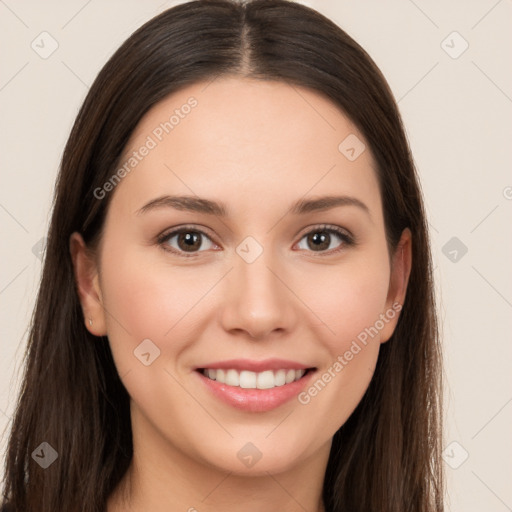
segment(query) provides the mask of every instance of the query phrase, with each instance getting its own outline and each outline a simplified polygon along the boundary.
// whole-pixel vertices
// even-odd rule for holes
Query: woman
[[[99,73],[77,118],[63,156],[38,299],[30,333],[25,376],[9,442],[4,497],[14,511],[214,511],[247,510],[374,511],[442,512],[440,359],[428,239],[420,189],[397,107],[384,78],[366,52],[336,25],[312,9],[284,0],[258,0],[241,3],[225,0],[203,0],[177,5],[148,22],[128,39]]]

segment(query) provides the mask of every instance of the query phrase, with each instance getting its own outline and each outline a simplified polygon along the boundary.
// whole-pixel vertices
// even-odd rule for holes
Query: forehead
[[[291,201],[306,195],[322,195],[326,193],[356,193],[380,207],[380,199],[373,159],[363,137],[351,121],[330,101],[319,93],[287,83],[232,77],[224,77],[208,82],[197,83],[172,94],[153,107],[140,122],[124,152],[120,165],[130,162],[128,174],[116,188],[115,201],[128,200],[132,212],[143,201],[167,193],[180,193],[228,199],[236,206],[262,205],[261,201]]]

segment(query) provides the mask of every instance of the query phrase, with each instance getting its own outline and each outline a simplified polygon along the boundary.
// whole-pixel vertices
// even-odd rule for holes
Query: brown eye
[[[165,249],[184,255],[183,253],[196,253],[211,249],[214,245],[210,238],[206,234],[201,231],[190,229],[182,229],[173,231],[163,236],[159,241]]]
[[[187,252],[191,252],[196,250],[200,248],[202,243],[201,236],[198,232],[187,232],[185,233],[181,233],[177,235],[177,244],[180,249]]]
[[[311,234],[307,235],[307,241],[308,247],[315,251],[318,250],[325,250],[329,249],[331,238],[331,234],[324,232],[318,232]]]
[[[335,252],[345,246],[353,244],[353,238],[339,228],[333,227],[331,228],[318,228],[304,235],[298,245],[299,249],[303,249],[315,252]]]

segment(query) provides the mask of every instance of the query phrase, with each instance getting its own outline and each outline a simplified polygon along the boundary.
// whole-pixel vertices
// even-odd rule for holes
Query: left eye
[[[311,250],[314,252],[325,252],[338,249],[339,251],[340,246],[346,245],[350,245],[353,243],[351,237],[346,233],[336,228],[319,228],[321,229],[316,229],[304,235],[298,245],[299,249]],[[336,245],[335,240],[336,238],[342,242]]]

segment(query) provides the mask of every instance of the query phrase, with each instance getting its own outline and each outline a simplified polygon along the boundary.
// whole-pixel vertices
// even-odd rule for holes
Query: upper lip
[[[271,359],[260,360],[240,359],[234,359],[222,361],[210,362],[196,368],[197,369],[234,369],[240,371],[244,370],[256,372],[260,372],[268,370],[291,369],[307,369],[314,368],[310,365],[303,364],[295,361],[273,358]]]

